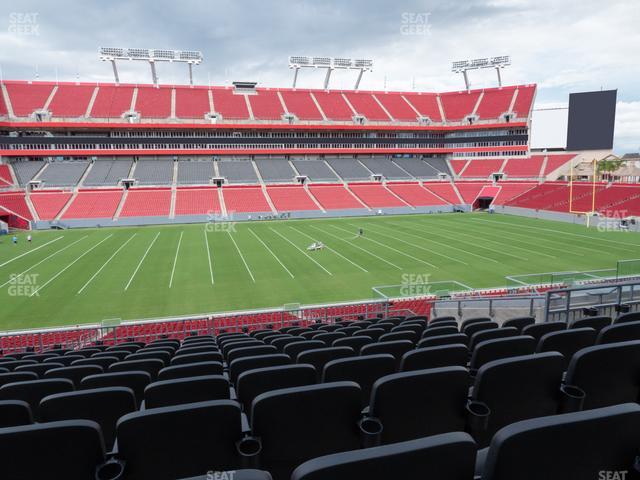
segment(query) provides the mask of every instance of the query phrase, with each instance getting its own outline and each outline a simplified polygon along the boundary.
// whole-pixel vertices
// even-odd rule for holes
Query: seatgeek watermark
[[[15,35],[36,36],[40,35],[39,12],[9,12],[8,27],[8,32]]]
[[[237,471],[208,471],[206,475],[206,479],[209,480],[234,480],[235,475]]]
[[[628,210],[607,210],[602,212],[599,218],[599,222],[596,228],[600,232],[629,232]]]
[[[226,214],[222,214],[218,212],[211,211],[207,213],[207,223],[205,229],[207,233],[214,232],[221,232],[236,233],[236,228],[237,221],[234,221],[234,215],[232,211]]]
[[[423,274],[418,274],[406,273],[401,276],[400,290],[399,294],[404,297],[408,297],[430,295],[431,285],[429,285],[430,278],[430,274],[427,273]]]
[[[427,36],[431,34],[431,24],[430,22],[431,12],[403,12],[401,15],[401,20],[400,31],[401,35],[410,36]]]
[[[39,274],[11,274],[9,278],[7,292],[10,297],[24,297],[39,296],[38,287],[38,282]]]

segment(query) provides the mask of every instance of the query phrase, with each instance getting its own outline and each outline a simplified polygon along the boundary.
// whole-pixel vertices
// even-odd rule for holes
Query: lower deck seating
[[[508,183],[503,182],[499,183],[500,189],[496,197],[494,197],[493,205],[503,205],[518,196],[521,195],[535,187],[538,184],[532,183]]]
[[[386,187],[406,202],[414,206],[424,206],[447,205],[448,203],[431,192],[418,184],[412,183],[389,183]]]
[[[41,220],[53,220],[60,212],[67,203],[71,197],[73,193],[56,191],[57,192],[35,192],[31,194],[30,199],[38,215]]]
[[[188,215],[204,215],[219,214],[221,210],[218,190],[214,188],[180,188],[176,190],[175,209],[175,216]]]
[[[0,188],[13,185],[13,180],[11,175],[10,168],[8,165],[4,164],[0,164]]]
[[[102,218],[112,218],[115,214],[124,192],[120,189],[107,189],[105,190],[80,190],[62,216],[62,219]]]
[[[0,207],[2,207],[9,211],[16,213],[16,214],[25,218],[29,220],[33,219],[31,213],[25,199],[25,192],[18,192],[16,193],[0,193]]]
[[[226,187],[222,189],[224,201],[228,214],[231,215],[235,212],[246,213],[269,213],[272,211],[265,197],[261,187]]]
[[[358,209],[366,208],[342,185],[313,185],[309,187],[311,193],[318,201],[325,210]]]
[[[171,197],[172,193],[170,189],[147,189],[142,188],[138,189],[129,189],[126,200],[120,213],[120,217],[153,216],[169,216],[171,204]]]
[[[503,159],[491,159],[489,160],[471,160],[464,170],[459,173],[462,178],[488,178],[491,174],[499,172],[504,161]]]
[[[319,210],[318,206],[309,195],[303,186],[272,186],[267,188],[267,192],[274,206],[279,212],[309,210]]]
[[[371,208],[394,207],[407,207],[407,205],[382,185],[380,184],[349,184],[349,189]]]
[[[462,182],[456,182],[456,186],[466,204],[473,204],[476,198],[486,184],[484,183]]]
[[[424,183],[423,186],[430,191],[441,198],[450,203],[454,205],[460,204],[461,202],[453,187],[453,185],[449,182],[441,182],[437,183]]]

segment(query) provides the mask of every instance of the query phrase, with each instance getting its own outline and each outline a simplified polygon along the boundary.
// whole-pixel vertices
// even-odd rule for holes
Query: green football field
[[[475,288],[507,285],[506,275],[557,271],[606,269],[615,268],[616,260],[640,258],[640,237],[632,233],[599,231],[575,225],[517,217],[482,214],[422,215],[240,223],[232,225],[183,225],[35,232],[32,244],[26,243],[26,234],[20,234],[17,246],[12,244],[9,236],[0,237],[0,330],[92,323],[115,318],[126,320],[278,306],[288,303],[304,304],[371,299],[373,286],[454,280]],[[315,240],[326,246],[321,251],[306,251]],[[364,229],[364,237],[357,237],[358,228]]]

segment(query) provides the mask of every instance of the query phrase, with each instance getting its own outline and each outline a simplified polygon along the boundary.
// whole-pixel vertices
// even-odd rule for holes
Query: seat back
[[[208,351],[210,352],[205,352],[185,354],[176,354],[171,360],[170,365],[180,365],[192,363],[209,362],[209,361],[222,362],[223,360],[223,356],[220,352],[216,351]]]
[[[541,480],[591,479],[606,478],[638,478],[634,467],[640,442],[640,407],[636,404],[623,404],[611,407],[521,421],[506,427],[497,432],[490,445],[482,473],[482,480]]]
[[[81,365],[79,366],[71,366],[52,369],[45,372],[43,378],[49,379],[60,378],[65,378],[71,380],[76,388],[80,385],[80,381],[86,376],[99,374],[104,372],[103,368],[97,365]]]
[[[638,401],[640,393],[640,341],[631,341],[609,344],[599,345],[582,349],[573,355],[568,367],[565,380],[566,384],[576,386],[585,391],[584,409],[608,406],[622,403]]]
[[[197,363],[193,363],[183,364],[166,367],[160,370],[157,378],[161,381],[195,376],[210,375],[222,375],[223,371],[223,364],[219,362],[199,362]]]
[[[278,479],[288,478],[295,467],[312,458],[332,453],[357,449],[360,445],[360,437],[357,426],[360,415],[361,395],[359,386],[352,382],[336,382],[324,384],[283,389],[264,393],[255,398],[252,405],[252,434],[262,439],[261,466]]]
[[[41,399],[49,395],[60,393],[74,391],[74,386],[72,380],[56,378],[54,379],[48,379],[24,381],[6,384],[0,387],[0,400],[21,400],[29,404],[35,420],[40,420],[39,410],[39,406]]]
[[[81,419],[93,421],[100,425],[106,448],[111,449],[115,439],[115,430],[118,419],[128,413],[135,411],[137,407],[133,391],[126,387],[107,387],[105,388],[93,389],[69,392],[50,395],[42,399],[40,403],[40,421],[47,422]]]
[[[450,325],[452,326],[435,326],[431,328],[426,329],[423,333],[421,338],[428,338],[445,335],[451,335],[460,333],[457,326]]]
[[[381,442],[385,444],[410,440],[442,433],[465,430],[465,407],[469,382],[469,373],[464,367],[444,367],[434,369],[395,373],[381,378],[374,383],[371,394],[370,415],[380,420],[382,424]]]
[[[361,355],[384,354],[391,354],[396,360],[396,369],[398,368],[403,355],[414,348],[414,344],[408,340],[396,340],[398,341],[381,342],[370,344],[363,347],[360,352]]]
[[[229,383],[227,379],[221,375],[210,375],[204,376],[191,377],[153,382],[146,387],[144,393],[145,408],[156,408],[191,403],[214,400],[224,400],[230,398]]]
[[[510,357],[533,354],[536,346],[537,341],[531,336],[523,335],[503,339],[487,340],[479,343],[473,351],[470,363],[470,369],[477,370],[485,364],[491,361]]]
[[[469,339],[466,334],[460,333],[454,334],[440,335],[433,337],[424,338],[417,343],[417,348],[421,348],[437,346],[446,345],[461,344],[468,345]]]
[[[403,355],[400,366],[400,371],[411,371],[452,366],[457,366],[466,367],[469,356],[469,351],[465,344],[454,344],[452,345],[446,345],[431,347],[419,348],[408,352]]]
[[[572,322],[569,326],[570,329],[592,328],[598,333],[604,328],[611,325],[612,321],[611,317],[607,316],[595,316],[593,317],[587,317],[578,319]]]
[[[470,338],[469,345],[469,349],[472,350],[474,349],[476,345],[483,341],[488,340],[503,338],[513,337],[518,335],[518,330],[514,327],[501,327],[503,328],[491,329],[484,330],[474,333]]]
[[[567,329],[567,324],[564,322],[544,322],[542,323],[537,323],[524,327],[522,331],[522,335],[527,335],[532,337],[539,341],[542,336],[548,333]]]
[[[281,389],[304,386],[315,384],[317,376],[316,370],[313,366],[306,364],[297,364],[295,365],[287,365],[254,369],[246,371],[238,376],[236,383],[236,393],[245,413],[250,417],[251,413],[251,406],[254,399],[260,394],[271,391]]]
[[[133,371],[146,371],[151,377],[153,381],[156,377],[160,369],[164,368],[164,364],[161,360],[155,359],[148,359],[144,360],[138,360],[124,361],[111,364],[108,369],[109,373]]]
[[[557,414],[559,410],[560,390],[565,361],[562,355],[556,351],[508,358],[486,363],[478,370],[471,399],[486,405],[490,412],[486,428],[472,428],[471,432],[481,448],[487,445],[497,430],[511,423],[525,419]],[[469,422],[473,426],[475,422]]]
[[[239,375],[248,370],[274,366],[287,365],[291,363],[291,359],[288,355],[282,354],[273,354],[271,355],[265,355],[249,357],[244,357],[233,361],[229,366],[229,376],[231,381],[234,385]]]
[[[229,400],[216,400],[168,407],[156,408],[127,414],[119,420],[117,425],[118,457],[126,462],[124,478],[128,480],[149,479],[153,478],[172,479],[191,477],[212,470],[220,471],[237,469],[239,462],[235,444],[242,437],[240,406],[237,402]]]
[[[565,370],[574,354],[581,349],[593,346],[596,340],[597,332],[592,328],[587,327],[585,328],[572,328],[565,330],[549,333],[542,336],[538,343],[536,350],[537,353],[554,351],[560,353],[564,356],[563,365]]]
[[[356,335],[349,337],[335,340],[332,345],[334,347],[348,347],[352,348],[356,355],[360,353],[361,348],[366,345],[373,343],[375,341],[371,338],[366,336]]]
[[[598,335],[596,342],[598,345],[610,343],[623,342],[636,340],[640,340],[640,321],[635,322],[615,323],[602,329]]]
[[[395,372],[396,368],[396,360],[391,354],[378,354],[332,360],[324,365],[321,381],[325,383],[329,382],[350,381],[357,383],[361,390],[361,404],[363,408],[368,405],[370,400],[372,386],[378,379]]]
[[[118,372],[93,375],[83,378],[80,384],[80,390],[95,389],[109,387],[126,387],[131,389],[134,393],[137,406],[142,402],[144,394],[144,389],[151,381],[151,377],[147,372],[141,371],[126,371],[124,372]]]
[[[330,455],[308,461],[296,468],[290,480],[352,480],[356,479],[379,480],[389,480],[391,471],[394,478],[412,480],[424,478],[431,480],[469,480],[473,478],[476,453],[476,446],[473,440],[468,434],[461,432],[454,432],[386,446],[375,447]]]
[[[302,352],[308,350],[320,348],[324,348],[326,346],[324,342],[313,340],[304,340],[290,343],[285,346],[282,352],[287,355],[293,359],[297,358],[297,355]]]
[[[327,347],[329,348],[324,348],[309,350],[299,353],[296,359],[296,363],[310,364],[316,369],[317,375],[317,380],[320,381],[324,366],[330,361],[354,356],[356,355],[353,349],[349,347]]]
[[[95,478],[95,468],[105,461],[105,449],[99,427],[95,422],[84,420],[71,420],[6,428],[0,430],[0,450],[4,459],[2,470],[2,478],[9,479],[87,479]]]
[[[523,317],[517,317],[511,318],[507,320],[502,324],[502,328],[509,327],[513,327],[517,329],[519,336],[524,328],[535,323],[535,317],[527,316]]]
[[[2,400],[0,403],[0,429],[10,427],[24,425],[28,425],[33,423],[33,418],[29,404],[27,402],[20,400]]]

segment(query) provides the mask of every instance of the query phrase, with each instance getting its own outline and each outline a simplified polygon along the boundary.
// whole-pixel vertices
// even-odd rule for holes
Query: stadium
[[[549,88],[549,81],[507,82],[516,55],[449,60],[447,74],[456,88],[391,89],[369,80],[378,65],[368,57],[288,56],[286,66],[260,63],[266,70],[290,68],[293,84],[268,85],[246,76],[220,83],[198,80],[209,53],[198,51],[91,45],[100,78],[87,81],[30,78],[0,69],[0,454],[6,479],[191,479],[288,480],[422,478],[461,480],[640,478],[640,222],[640,160],[615,144],[621,88],[562,89],[563,106],[550,107],[539,99]],[[11,13],[9,34],[25,36],[38,29],[32,15]],[[420,14],[402,15],[402,35],[428,34]],[[181,70],[175,81],[164,82],[158,74],[170,66]],[[150,66],[151,77],[134,68],[134,79],[123,81],[131,64]],[[349,87],[335,78],[348,73],[358,76]],[[301,86],[310,71],[323,81]],[[479,88],[474,81],[484,73],[490,81]]]

